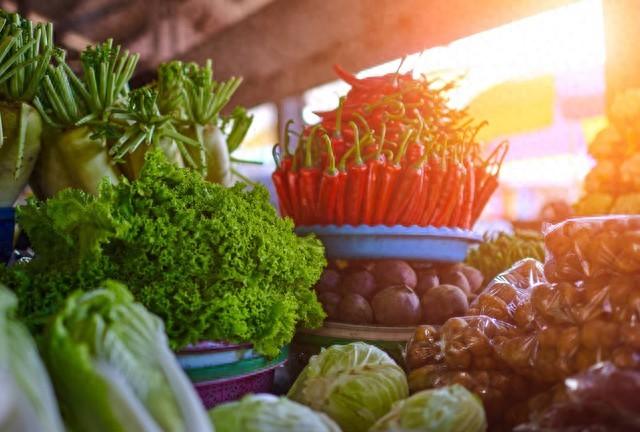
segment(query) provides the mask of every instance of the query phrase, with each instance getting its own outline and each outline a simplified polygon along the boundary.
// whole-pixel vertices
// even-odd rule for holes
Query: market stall
[[[188,35],[193,45],[159,43],[160,31],[143,31],[136,43],[101,36],[104,28],[87,30],[80,50],[69,36],[96,18],[109,29],[116,17],[138,12],[138,3],[99,1],[97,18],[76,5],[69,12],[81,25],[57,18],[55,6],[0,4],[0,390],[0,431],[259,431],[640,431],[638,397],[640,389],[640,189],[636,179],[640,130],[640,74],[620,74],[620,66],[640,57],[607,57],[606,90],[590,74],[584,81],[589,99],[565,97],[572,75],[566,73],[564,88],[548,77],[496,85],[464,101],[461,75],[403,69],[404,58],[392,69],[353,74],[351,68],[360,69],[548,9],[558,23],[573,13],[604,17],[606,29],[637,14],[626,1],[489,2],[490,6],[458,1],[420,7],[413,1],[380,2],[381,30],[400,29],[383,42],[371,34],[364,1],[351,1],[337,17],[339,2],[327,1],[309,23],[299,21],[314,5],[306,0],[284,7],[282,0],[248,2],[217,23],[216,31],[189,33],[199,1],[165,4],[147,20],[157,27],[175,17],[174,35]],[[591,118],[588,151],[596,163],[572,194],[581,198],[571,205],[560,202],[541,207],[539,219],[523,221],[489,203],[519,190],[500,189],[504,170],[534,169],[536,157],[564,155],[578,164],[590,157],[580,145],[535,144],[535,138],[561,136]],[[254,104],[277,101],[277,143],[268,142],[268,162],[245,150],[256,137]],[[333,78],[342,93],[326,95],[327,108],[305,112],[300,93]],[[570,179],[582,167],[569,174],[550,171],[520,176],[541,186]],[[255,57],[266,40],[282,40],[282,47],[261,63]],[[620,33],[608,32],[601,45],[620,56]],[[419,33],[421,20],[439,24],[428,38]],[[530,103],[531,117],[505,109]],[[376,47],[360,57],[353,54],[373,41]],[[282,32],[268,31],[278,21]],[[132,38],[128,22],[122,34]]]

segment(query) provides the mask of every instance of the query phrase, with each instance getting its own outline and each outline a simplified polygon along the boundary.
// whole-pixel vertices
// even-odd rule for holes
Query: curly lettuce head
[[[376,347],[360,342],[344,345],[336,345],[322,351],[319,355],[313,356],[288,393],[289,398],[327,414],[339,424],[344,431],[367,431],[378,419],[388,412],[393,403],[408,396],[408,385],[404,371],[383,351]]]
[[[174,167],[160,152],[150,152],[138,180],[114,185],[104,182],[97,198],[78,191],[64,191],[45,202],[32,201],[18,212],[18,220],[33,243],[37,257],[30,262],[0,273],[0,280],[11,286],[21,299],[20,312],[32,326],[42,325],[50,314],[55,313],[71,290],[91,290],[105,279],[125,281],[136,300],[163,319],[172,348],[178,348],[203,340],[224,340],[236,342],[251,342],[260,353],[276,356],[282,346],[290,342],[298,325],[309,327],[320,326],[325,315],[312,289],[326,263],[322,244],[314,237],[300,238],[294,234],[292,221],[280,218],[270,204],[267,190],[259,185],[249,191],[243,184],[228,188],[207,182],[195,171]]]

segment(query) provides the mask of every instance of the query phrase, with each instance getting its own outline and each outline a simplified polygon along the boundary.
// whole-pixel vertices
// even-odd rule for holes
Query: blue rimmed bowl
[[[331,259],[364,259],[368,260],[387,259],[397,259],[448,262],[460,262],[464,260],[469,247],[482,242],[482,236],[472,231],[446,227],[392,226],[379,225],[373,226],[363,225],[357,226],[345,225],[341,226],[331,225],[296,226],[296,234],[303,235],[313,233],[321,240],[324,245],[327,257]]]

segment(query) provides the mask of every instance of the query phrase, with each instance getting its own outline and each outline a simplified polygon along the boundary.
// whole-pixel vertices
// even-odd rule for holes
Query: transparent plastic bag
[[[609,361],[592,366],[588,371],[565,379],[563,383],[550,391],[534,397],[528,401],[527,406],[530,413],[530,422],[515,428],[517,432],[560,431],[640,431],[640,398],[637,397],[640,392],[640,371],[636,369],[619,368]]]
[[[525,259],[518,262],[507,271],[497,276],[480,294],[470,306],[469,315],[485,315],[524,329],[532,325],[534,320],[533,310],[530,299],[532,288],[537,285],[546,283],[543,266],[540,262],[533,259]]]
[[[544,238],[546,251],[545,276],[550,282],[572,282],[616,274],[635,274],[640,273],[640,216],[617,215],[613,216],[593,217],[570,219],[559,224],[544,227]]]

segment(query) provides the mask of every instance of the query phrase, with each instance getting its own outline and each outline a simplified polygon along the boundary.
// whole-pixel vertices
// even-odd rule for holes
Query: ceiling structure
[[[234,75],[243,76],[245,80],[234,98],[234,103],[252,106],[268,101],[277,101],[333,79],[332,64],[338,63],[351,70],[359,70],[415,52],[439,45],[552,8],[570,4],[572,0],[242,0],[0,0],[0,7],[11,10],[17,10],[35,19],[53,21],[57,42],[69,49],[71,59],[89,43],[102,41],[108,37],[142,55],[134,85],[153,80],[155,66],[162,61],[174,58],[201,62],[208,58],[212,58],[217,78],[224,79]],[[603,0],[606,11],[612,8],[606,4],[616,5],[618,23],[625,12],[636,0]]]

